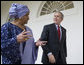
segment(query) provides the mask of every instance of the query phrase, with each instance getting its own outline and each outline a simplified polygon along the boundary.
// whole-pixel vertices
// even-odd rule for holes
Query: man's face
[[[58,12],[54,14],[54,23],[58,25],[60,25],[60,23],[61,23],[63,19],[61,13]]]

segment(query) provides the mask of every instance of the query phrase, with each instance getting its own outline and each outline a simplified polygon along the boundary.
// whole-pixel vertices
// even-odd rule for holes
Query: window
[[[74,8],[74,5],[72,1],[46,1],[43,6],[40,13],[40,16],[47,14],[49,14],[57,11],[61,11],[69,9]]]

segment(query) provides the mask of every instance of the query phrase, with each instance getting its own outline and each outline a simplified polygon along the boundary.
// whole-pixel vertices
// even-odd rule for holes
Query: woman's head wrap
[[[12,18],[20,18],[25,15],[27,15],[25,14],[29,12],[29,11],[28,7],[25,5],[14,3],[13,3],[10,8],[9,11],[9,17]]]

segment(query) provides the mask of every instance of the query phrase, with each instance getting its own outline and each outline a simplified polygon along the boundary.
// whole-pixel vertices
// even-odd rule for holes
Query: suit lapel
[[[62,26],[61,25],[62,35],[60,43],[61,42],[62,42],[64,38],[64,30]]]
[[[61,25],[62,36],[60,41],[59,39],[57,29],[55,23],[53,23],[52,29],[54,32],[52,33],[56,35],[54,36],[58,36],[56,37],[59,43],[60,42],[61,43],[63,41],[64,37],[64,32],[65,34],[63,27]]]
[[[53,28],[55,35],[56,37],[57,35],[57,38],[58,42],[62,42],[64,37],[64,30],[62,26],[61,25],[62,36],[60,41],[59,39],[57,29],[55,23],[53,24]]]
[[[57,29],[55,23],[53,25],[53,30],[55,34],[55,36],[58,36],[56,37],[57,39],[59,43],[59,39]]]

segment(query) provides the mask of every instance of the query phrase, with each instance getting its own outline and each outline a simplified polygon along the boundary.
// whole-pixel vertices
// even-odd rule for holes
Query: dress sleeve
[[[7,48],[11,45],[15,45],[13,44],[17,43],[17,39],[15,35],[15,37],[11,37],[10,35],[11,34],[9,29],[8,31],[8,27],[5,25],[1,27],[1,49]]]

